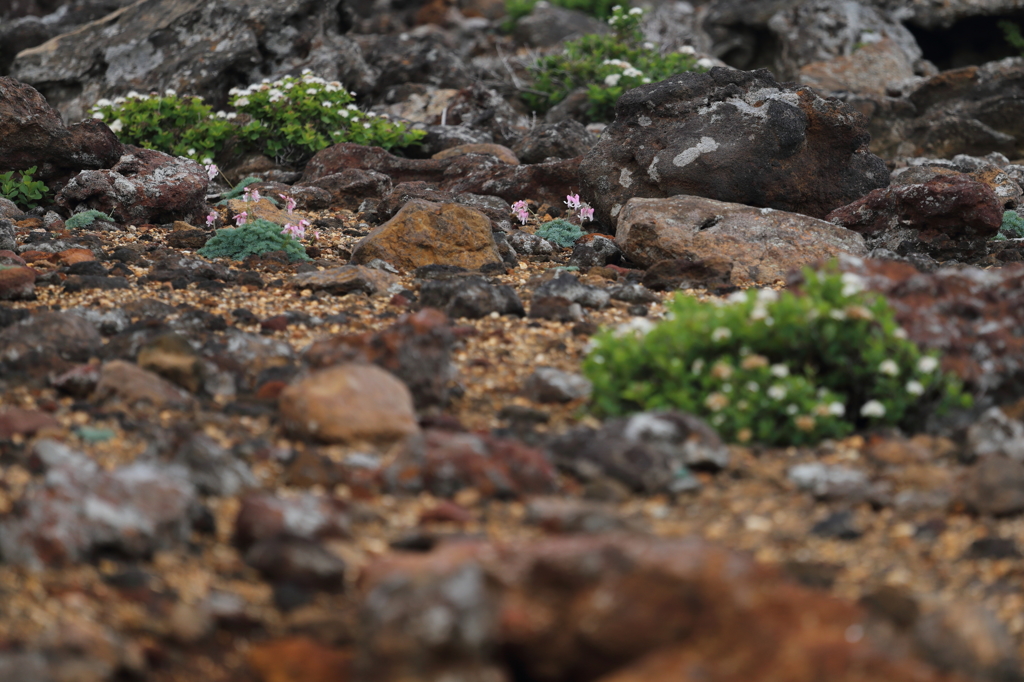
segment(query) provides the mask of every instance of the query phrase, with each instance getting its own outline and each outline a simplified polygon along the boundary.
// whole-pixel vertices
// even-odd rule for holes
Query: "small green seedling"
[[[21,176],[19,180],[14,179],[15,171],[0,173],[0,195],[12,201],[22,209],[32,209],[38,206],[37,202],[43,199],[49,192],[48,186],[41,181],[33,180],[33,175],[38,168],[34,166],[21,172]]]

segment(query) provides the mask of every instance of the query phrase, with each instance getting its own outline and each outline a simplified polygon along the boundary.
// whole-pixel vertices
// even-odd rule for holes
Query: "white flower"
[[[311,94],[309,95],[317,94],[318,90],[315,88],[307,88],[305,91],[306,94]]]
[[[834,416],[840,417],[844,416],[845,412],[845,405],[837,401],[828,404],[828,413]]]
[[[769,288],[764,288],[757,291],[757,300],[762,303],[772,303],[777,301],[779,297],[778,293],[774,290]]]
[[[938,367],[939,363],[937,359],[931,356],[923,356],[918,360],[917,367],[918,371],[922,373],[931,373]]]
[[[715,65],[712,60],[708,58],[702,58],[697,61],[696,65],[703,68],[710,68]]]
[[[352,111],[357,110],[358,107],[357,106],[353,104],[350,104],[346,106],[347,109]]]
[[[349,115],[349,110],[345,109],[340,109],[338,112],[342,117],[347,118]]]
[[[767,392],[767,395],[774,400],[781,400],[785,398],[787,394],[787,390],[784,386],[777,384],[770,386]]]
[[[295,83],[293,82],[289,82],[284,85],[285,90],[290,90],[294,88],[295,87]]]
[[[121,105],[127,101],[125,97],[121,96],[117,97],[114,97],[113,104],[117,105]]]
[[[899,327],[894,330],[893,335],[896,339],[904,340],[908,338],[908,334],[907,334],[906,330],[901,327]]]
[[[221,110],[217,112],[216,113],[216,117],[222,119],[226,118],[227,114],[225,111]]]
[[[725,327],[719,327],[714,330],[711,335],[712,341],[717,342],[722,341],[731,337],[731,330]]]
[[[116,132],[114,133],[120,132],[123,128],[123,122],[121,119],[117,119],[109,126],[111,131]]]
[[[746,292],[741,290],[742,291],[736,291],[728,295],[727,299],[726,297],[727,302],[732,304],[743,303],[747,301],[747,296]]]
[[[921,396],[924,392],[924,386],[919,382],[915,380],[911,380],[907,382],[905,389],[906,388],[907,393],[916,396]]]
[[[655,328],[656,324],[647,318],[638,316],[632,318],[627,322],[618,325],[613,335],[617,338],[621,338],[622,336],[639,334],[641,336],[645,335]]]
[[[639,77],[643,75],[642,71],[639,70],[634,67],[629,67],[624,70],[622,75],[628,77]]]
[[[607,86],[611,87],[615,87],[618,83],[621,78],[622,74],[609,74],[604,78],[604,82]]]
[[[757,382],[753,381],[749,381],[745,386],[749,391],[753,392],[757,392],[760,390],[760,386]]]
[[[796,415],[799,411],[799,407],[795,404],[791,404],[786,407],[785,411],[787,415],[791,416]]]
[[[308,67],[302,69],[301,73],[304,77],[306,74],[310,74],[312,73],[312,69]]]
[[[194,148],[189,148],[187,151],[187,155],[191,156],[195,155],[196,151]]]
[[[641,82],[646,84],[651,82],[651,79],[647,77],[644,77]]]
[[[240,89],[236,87],[232,87],[228,92],[229,96],[234,96],[238,94],[240,94],[241,90]]]
[[[92,114],[92,118],[100,121],[104,120],[104,114],[101,112],[96,112]]]
[[[371,128],[371,124],[368,122],[364,123],[363,124],[364,129],[368,129]]]
[[[878,369],[879,373],[891,376],[898,376],[899,372],[899,367],[896,362],[890,359],[886,359],[880,364]]]
[[[201,160],[204,165],[208,165],[212,163],[212,158],[208,157],[207,157]]]
[[[126,96],[129,98],[138,98],[142,96],[136,91],[132,90],[128,92]]]
[[[333,104],[329,101],[324,101],[320,104],[325,108],[331,108]]]
[[[829,316],[833,319],[838,321],[842,321],[847,319],[847,315],[845,311],[846,310],[834,309],[829,312]]]
[[[885,407],[879,400],[870,400],[861,407],[860,414],[865,417],[875,417],[879,418],[884,416],[886,411]]]
[[[638,15],[643,14],[643,9],[636,7],[629,9],[628,15]]]
[[[246,97],[242,97],[237,99],[235,103],[235,107],[243,107],[249,104],[250,100]]]
[[[786,378],[789,374],[789,370],[787,365],[781,363],[771,365],[770,369],[770,373],[774,376],[778,378]]]
[[[696,51],[694,47],[689,45],[684,45],[679,48],[678,51],[683,54],[692,55],[696,54]]]
[[[653,43],[648,41],[643,43],[643,48],[647,50],[654,50],[657,46]]]
[[[854,273],[842,273],[841,280],[843,284],[842,291],[842,296],[852,296],[859,293],[865,289],[865,279]]]
[[[100,98],[96,103],[95,106],[100,107],[109,106],[113,103],[108,99],[104,98]]]
[[[230,112],[226,114],[226,119],[228,120],[232,120],[238,117],[236,112]]]
[[[768,316],[768,312],[766,308],[763,304],[759,303],[752,308],[750,315],[750,319],[754,321],[765,320]]]
[[[692,374],[699,374],[702,372],[706,362],[702,359],[698,358],[692,363],[691,370]]]
[[[172,89],[169,88],[165,90],[165,96],[169,97],[173,97],[177,95],[176,91]]]
[[[285,94],[279,89],[277,88],[272,88],[268,91],[268,95],[272,98],[275,97],[281,97]]]

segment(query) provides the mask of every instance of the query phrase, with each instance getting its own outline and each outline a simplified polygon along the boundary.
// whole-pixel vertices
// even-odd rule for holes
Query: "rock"
[[[655,261],[645,272],[642,279],[642,285],[656,291],[705,288],[711,290],[731,286],[732,282],[732,271],[735,264],[731,258],[715,256],[704,258],[685,257]]]
[[[516,440],[497,438],[491,435],[465,433],[436,429],[427,429],[421,434],[409,440],[393,464],[381,473],[384,490],[394,493],[417,494],[423,491],[442,497],[450,497],[465,488],[473,488],[486,497],[505,499],[522,497],[527,495],[552,493],[559,489],[556,472],[545,454]]]
[[[355,246],[351,262],[360,265],[378,257],[407,272],[429,264],[448,264],[475,269],[487,263],[502,261],[491,235],[490,220],[480,212],[457,204],[437,204],[420,200],[411,200],[390,221],[375,229]]]
[[[511,106],[498,91],[486,87],[477,81],[468,87],[465,87],[454,95],[447,108],[446,123],[453,125],[468,124],[477,129],[491,133],[495,142],[506,147],[513,147],[528,124],[528,119]]]
[[[245,462],[204,433],[196,432],[185,437],[175,450],[172,461],[188,470],[190,479],[201,494],[225,497],[237,495],[245,490],[258,487],[258,480]]]
[[[0,265],[0,300],[34,300],[35,294],[36,271],[30,267],[22,266]]]
[[[4,219],[0,219],[0,248],[5,251],[9,251],[13,253],[17,247],[17,243],[15,240],[15,228],[12,221]],[[17,209],[19,213],[21,209]],[[23,265],[25,263],[19,263]]]
[[[108,472],[102,471],[82,454],[77,463],[52,468],[42,482],[30,485],[18,510],[0,522],[0,546],[5,562],[38,570],[46,566],[60,566],[89,560],[96,551],[116,551],[130,557],[142,558],[159,549],[171,549],[188,539],[190,532],[190,513],[195,500],[195,492],[184,471],[175,467],[162,467],[147,463],[136,463]]]
[[[554,253],[554,248],[551,243],[535,234],[515,229],[506,235],[509,244],[515,251],[519,255],[529,256],[548,255]]]
[[[411,395],[405,385],[392,374],[376,366],[348,363],[317,371],[285,388],[280,395],[279,406],[282,421],[288,429],[298,437],[334,443],[375,442],[392,442],[417,433],[418,429]]]
[[[67,312],[39,312],[20,322],[0,330],[0,366],[11,370],[22,369],[27,365],[59,364],[60,360],[75,362],[84,362],[97,353],[103,342],[97,329],[79,315]]]
[[[947,608],[936,610],[921,617],[914,627],[914,643],[919,652],[941,670],[981,679],[999,679],[1015,675],[1020,666],[1013,639],[992,612],[978,604],[959,601]]]
[[[69,275],[64,281],[64,290],[69,293],[75,293],[87,290],[103,290],[107,291],[121,289],[129,289],[129,284],[126,278],[122,277],[112,277],[92,275]]]
[[[829,212],[889,183],[883,161],[868,151],[869,136],[863,119],[850,108],[834,100],[823,100],[810,89],[779,85],[768,71],[742,72],[714,67],[709,73],[686,73],[628,91],[618,101],[615,120],[579,166],[580,195],[595,208],[597,222],[615,227],[622,209],[631,197],[670,197],[683,194],[822,217]]]
[[[680,492],[700,486],[689,471],[689,467],[717,470],[726,467],[729,461],[729,451],[714,430],[697,417],[679,412],[641,413],[628,417],[608,420],[600,430],[581,426],[553,438],[549,444],[555,464],[588,482],[604,475],[622,482],[632,490],[648,494]]]
[[[584,269],[611,264],[617,264],[621,262],[622,252],[612,239],[604,235],[593,233],[582,236],[575,244],[569,260],[570,267],[574,265]]]
[[[535,319],[549,319],[563,322],[580,321],[584,319],[584,313],[581,305],[561,296],[534,296],[531,301],[529,317]]]
[[[540,299],[556,297],[565,299],[589,308],[600,309],[608,305],[610,294],[605,290],[593,285],[583,284],[578,277],[567,271],[558,271],[551,277],[541,282],[534,291],[534,299]]]
[[[423,283],[420,288],[420,305],[441,309],[451,318],[479,319],[492,314],[522,316],[526,314],[521,301],[512,286],[504,284],[494,284],[479,275],[467,277],[428,281]]]
[[[467,193],[498,196],[510,203],[528,197],[539,202],[560,205],[564,200],[566,195],[575,193],[580,184],[578,176],[580,157],[513,166],[495,161],[488,163],[484,160],[494,159],[477,155],[464,155],[450,159],[441,188],[456,194]]]
[[[969,507],[981,513],[999,516],[1014,514],[1024,510],[1024,464],[999,456],[982,458],[968,473],[962,492],[962,498]]]
[[[556,123],[542,123],[532,127],[519,141],[513,150],[521,162],[527,164],[542,163],[549,159],[568,159],[583,156],[597,143],[597,137],[588,131],[583,124],[572,119]],[[550,9],[562,9],[553,7]]]
[[[524,395],[534,402],[547,403],[567,402],[587,398],[591,394],[592,388],[591,382],[580,374],[562,371],[552,367],[538,367],[526,380],[523,389]]]
[[[632,518],[624,518],[613,505],[598,502],[552,497],[538,497],[530,500],[526,508],[526,523],[538,526],[549,533],[566,534],[585,533],[590,534],[605,533],[617,531],[645,531],[643,524]]]
[[[279,536],[259,541],[249,548],[245,555],[246,563],[256,569],[263,578],[273,583],[288,583],[301,588],[338,592],[344,589],[346,563],[314,540],[298,537]]]
[[[1003,206],[991,188],[962,174],[945,174],[921,184],[903,184],[875,190],[851,204],[836,209],[827,216],[827,220],[867,236],[870,245],[879,245],[901,254],[919,251],[936,258],[963,257],[979,251],[984,252],[985,243],[997,233],[1002,222]]]
[[[308,637],[300,636],[255,643],[248,652],[247,658],[249,665],[264,682],[336,682],[352,679],[351,666],[352,653],[326,646]]]
[[[320,271],[313,271],[295,275],[289,282],[290,287],[301,290],[323,291],[336,296],[342,296],[352,293],[363,293],[369,295],[385,295],[400,281],[398,277],[386,271],[361,265],[344,265]]]
[[[206,173],[198,163],[181,157],[173,157],[161,152],[133,147],[126,147],[126,152],[110,170],[86,170],[71,179],[55,198],[56,204],[72,212],[82,206],[112,215],[118,222],[126,224],[165,223],[181,220],[196,223],[204,219],[208,181]]]
[[[480,154],[493,156],[502,162],[511,165],[519,165],[520,161],[512,150],[502,145],[490,143],[470,143],[447,148],[432,155],[431,158],[438,159],[446,159],[467,154]]]
[[[233,542],[243,551],[247,551],[258,543],[277,538],[300,538],[310,540],[319,540],[333,538],[347,538],[350,534],[350,520],[345,511],[345,504],[331,497],[306,493],[296,496],[280,497],[264,491],[250,493],[242,498],[235,525]]]
[[[495,139],[489,131],[480,130],[469,125],[439,125],[433,124],[426,126],[426,136],[422,139],[421,150],[425,155],[431,156],[440,151],[465,144],[473,144],[492,143]],[[452,90],[436,91],[438,95],[444,94],[439,104],[420,117],[413,115],[402,116],[411,120],[424,120],[430,123],[437,123],[446,111],[451,99],[457,91]]]
[[[445,315],[436,309],[425,308],[413,314],[402,316],[391,326],[377,333],[367,333],[359,335],[341,335],[315,342],[304,353],[305,360],[314,368],[320,368],[343,362],[359,361],[375,363],[401,379],[409,389],[418,410],[448,404],[448,385],[455,373],[451,360],[455,337]]]
[[[342,170],[337,173],[328,174],[310,182],[311,186],[325,190],[330,193],[330,205],[356,211],[365,198],[382,198],[390,192],[392,187],[391,178],[384,174],[375,171],[351,168]]]
[[[394,184],[413,181],[440,182],[445,169],[451,161],[428,159],[410,159],[393,155],[379,147],[364,146],[352,143],[342,143],[330,146],[318,152],[306,165],[300,184],[312,184],[327,176],[341,173],[352,169],[376,172],[389,177]]]
[[[517,42],[533,47],[550,47],[567,40],[590,34],[604,35],[610,32],[608,25],[585,12],[553,5],[535,6],[531,13],[515,22],[513,35]]]
[[[366,60],[379,73],[376,84],[376,94],[382,94],[390,87],[411,83],[419,83],[440,88],[465,88],[473,82],[469,67],[455,51],[445,43],[444,37],[434,32],[422,33],[413,40],[407,33],[405,39],[378,41]]]
[[[89,120],[66,127],[58,114],[41,94],[29,85],[13,78],[0,76],[0,172],[38,167],[35,179],[44,181],[58,178],[83,169],[109,168],[124,152],[124,148],[109,129],[99,121]],[[83,115],[68,120],[81,120]]]
[[[888,82],[903,81],[914,77],[914,60],[891,39],[885,38],[877,42],[865,45],[848,56],[840,56],[828,61],[810,63],[800,68],[798,79],[800,83],[811,86],[821,91],[850,91],[885,96]]]
[[[971,457],[978,459],[996,456],[1003,456],[1019,462],[1024,462],[1024,423],[1016,419],[1011,419],[999,407],[991,407],[983,413],[979,419],[967,429],[967,448]]]
[[[855,523],[852,512],[846,510],[833,513],[811,526],[810,534],[828,538],[833,538],[841,540],[856,540],[862,536],[863,532]]]
[[[48,96],[67,121],[87,118],[87,108],[101,97],[111,98],[132,89],[144,92],[169,88],[214,102],[227,102],[230,87],[248,85],[248,78],[275,77],[310,67],[327,80],[339,80],[361,93],[373,85],[374,77],[353,40],[342,35],[344,23],[337,7],[297,5],[275,0],[263,0],[255,5],[240,6],[228,0],[205,2],[192,0],[149,0],[137,3],[19,54],[12,65],[12,75],[29,84],[67,83],[69,87],[49,89]]]
[[[810,492],[817,498],[826,500],[843,499],[858,501],[865,498],[869,491],[869,481],[866,473],[847,467],[817,463],[794,465],[787,473],[788,477],[799,489]]]
[[[462,679],[506,679],[515,671],[526,679],[567,680],[663,681],[680,679],[680,670],[706,670],[712,679],[766,679],[764,670],[800,682],[818,679],[818,670],[829,669],[830,679],[911,679],[936,682],[944,677],[882,640],[862,636],[864,613],[853,604],[785,582],[778,574],[743,555],[715,547],[699,539],[666,539],[611,534],[560,536],[507,544],[452,542],[425,554],[392,555],[368,567],[364,576],[366,589],[360,620],[363,626],[356,665],[370,679],[441,678],[458,675]]]
[[[615,242],[629,260],[648,267],[662,260],[684,259],[694,261],[714,259],[717,272],[724,274],[727,258],[732,266],[730,280],[733,285],[771,284],[784,279],[789,271],[844,253],[862,255],[866,252],[862,236],[844,228],[803,215],[765,208],[760,209],[693,196],[682,195],[664,199],[633,199],[621,210]]]
[[[415,199],[442,204],[452,203],[455,197],[449,192],[442,191],[434,184],[421,181],[399,183],[381,201],[377,208],[378,219],[387,220],[391,218],[411,200]]]
[[[36,410],[30,410],[14,407],[0,408],[0,439],[10,440],[13,435],[28,436],[33,436],[39,431],[45,429],[60,429],[60,422],[50,414]]]
[[[156,374],[146,370],[132,363],[121,360],[113,360],[102,364],[98,383],[92,397],[95,401],[119,406],[128,410],[143,410],[188,409],[194,405],[194,399],[185,391]]]
[[[144,343],[139,349],[136,362],[140,368],[153,372],[194,394],[199,392],[203,384],[204,376],[204,365],[201,357],[184,336],[172,332],[160,335]]]

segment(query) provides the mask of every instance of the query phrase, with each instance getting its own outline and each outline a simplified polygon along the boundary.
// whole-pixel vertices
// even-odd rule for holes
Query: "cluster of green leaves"
[[[856,275],[807,270],[799,293],[767,290],[740,292],[718,306],[679,294],[670,305],[668,319],[656,324],[639,317],[630,325],[600,333],[583,366],[594,387],[592,410],[603,415],[619,415],[642,410],[679,409],[705,417],[727,440],[784,445],[810,444],[827,437],[840,437],[862,427],[892,425],[914,430],[930,411],[971,405],[958,380],[941,372],[936,356],[922,352],[898,325],[885,298],[863,291],[863,279]]]
[[[535,233],[538,236],[562,248],[568,248],[573,246],[576,241],[585,234],[579,226],[563,218],[559,218],[547,222],[538,227]]]
[[[281,226],[268,220],[258,218],[248,221],[239,227],[219,229],[197,253],[207,258],[228,258],[236,260],[242,260],[251,255],[260,255],[273,251],[284,251],[291,261],[310,261],[302,244],[290,235],[283,233]]]
[[[172,90],[167,90],[162,97],[155,94],[147,95],[132,91],[126,96],[113,99],[100,99],[90,110],[92,117],[106,122],[121,142],[206,162],[213,158],[236,131],[236,126],[224,111],[216,113],[197,96],[180,97]]]
[[[1024,57],[1024,37],[1018,24],[1006,20],[1002,20],[997,23],[1004,35],[1005,40],[1013,47],[1019,51],[1022,57]]]
[[[180,97],[170,89],[162,96],[131,92],[113,100],[101,99],[90,110],[93,118],[105,121],[123,142],[209,163],[232,136],[281,163],[302,163],[318,151],[336,143],[351,142],[390,149],[419,143],[426,131],[410,129],[407,124],[360,110],[354,103],[354,96],[338,82],[328,82],[308,72],[299,77],[288,77],[272,82],[266,81],[240,89],[232,88],[230,103],[235,112],[214,111],[198,97]]]
[[[603,20],[611,16],[613,7],[618,0],[548,0],[554,5],[569,9],[583,12]],[[503,28],[510,32],[517,21],[521,18],[530,14],[539,0],[505,0],[506,19]]]
[[[14,179],[15,171],[0,173],[0,195],[12,201],[21,208],[30,209],[37,207],[37,202],[43,199],[49,192],[48,186],[41,181],[33,180],[33,175],[38,168],[35,166],[20,172],[20,179]]]
[[[607,21],[614,31],[606,35],[590,34],[566,43],[562,52],[539,58],[530,69],[534,79],[531,89],[520,95],[525,103],[538,113],[543,113],[563,100],[577,88],[586,88],[589,102],[587,115],[590,121],[608,121],[614,118],[614,106],[623,92],[643,84],[662,80],[676,74],[700,69],[694,56],[688,53],[676,52],[662,55],[655,46],[644,42],[639,26],[643,11],[639,8],[626,8],[616,5]]]
[[[1008,210],[1003,213],[1003,221],[997,234],[993,239],[997,241],[1003,241],[1009,239],[1015,239],[1024,238],[1024,217],[1021,217],[1016,211]]]
[[[73,215],[65,221],[65,227],[71,229],[82,229],[90,226],[97,220],[113,223],[114,221],[110,216],[98,210],[90,209]]]

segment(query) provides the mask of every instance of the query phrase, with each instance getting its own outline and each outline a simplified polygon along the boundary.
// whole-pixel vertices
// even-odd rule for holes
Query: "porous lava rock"
[[[822,99],[811,90],[778,83],[768,70],[745,72],[715,67],[706,73],[685,73],[625,92],[616,106],[616,118],[581,163],[579,172],[581,195],[596,208],[597,221],[615,227],[624,204],[632,197],[667,197],[684,194],[823,217],[827,213],[889,183],[889,175],[883,161],[868,151],[869,138],[863,117],[839,101]]]

